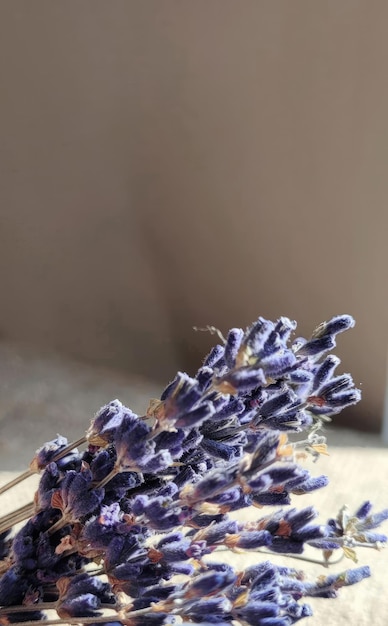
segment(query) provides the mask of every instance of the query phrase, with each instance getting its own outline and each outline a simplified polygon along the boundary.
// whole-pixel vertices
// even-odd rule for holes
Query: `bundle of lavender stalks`
[[[290,508],[291,498],[323,488],[328,484],[327,476],[311,475],[304,461],[309,454],[315,459],[328,451],[320,429],[334,415],[361,399],[350,374],[335,374],[340,359],[329,352],[336,346],[336,335],[355,325],[350,315],[340,315],[318,326],[310,339],[294,338],[296,323],[282,316],[276,323],[260,318],[245,331],[235,327],[213,348],[194,377],[179,372],[157,401],[152,399],[144,416],[138,416],[115,399],[96,414],[84,437],[71,444],[60,434],[37,451],[28,471],[0,489],[1,494],[34,473],[41,474],[39,486],[30,504],[0,519],[0,623],[47,624],[123,624],[129,626],[166,626],[171,624],[287,626],[313,614],[305,597],[336,598],[339,588],[359,582],[370,575],[369,567],[355,567],[308,581],[299,569],[272,564],[270,554],[300,556],[308,545],[316,549],[325,566],[340,553],[355,561],[357,547],[379,548],[388,538],[375,530],[388,516],[388,510],[375,514],[367,501],[352,515],[344,509],[325,524],[316,522],[318,512],[312,507]],[[254,551],[258,562],[239,571],[221,558],[227,551]],[[239,521],[233,512],[257,506],[255,521]]]

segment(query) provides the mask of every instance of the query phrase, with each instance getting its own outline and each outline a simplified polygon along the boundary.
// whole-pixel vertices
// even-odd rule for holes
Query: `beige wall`
[[[350,312],[357,318],[357,328],[340,342],[344,365],[364,387],[364,402],[346,418],[377,426],[381,416],[384,387],[388,308],[387,300],[388,92],[388,4],[383,0],[277,0],[4,0],[0,2],[1,139],[0,148],[0,277],[3,295],[0,311],[0,330],[4,336],[48,345],[85,358],[129,368],[154,376],[164,370],[168,379],[179,359],[181,367],[198,354],[191,326],[212,323],[222,327],[247,324],[257,316],[289,315],[299,320],[304,333],[334,313]]]

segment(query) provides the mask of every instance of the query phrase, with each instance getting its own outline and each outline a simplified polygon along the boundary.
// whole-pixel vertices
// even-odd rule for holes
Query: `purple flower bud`
[[[328,355],[325,359],[319,366],[315,373],[312,388],[315,391],[319,391],[322,386],[330,380],[333,375],[336,368],[340,362],[340,359],[334,355]]]
[[[302,542],[302,543],[321,538],[324,536],[325,530],[325,526],[311,525],[307,525],[301,529],[297,531],[292,530],[292,535],[295,540]]]
[[[182,429],[178,429],[175,431],[163,431],[157,435],[154,439],[155,445],[157,451],[162,450],[168,450],[172,458],[176,459],[180,457],[183,453],[183,443],[185,439],[186,434]]]
[[[209,387],[212,381],[214,374],[213,370],[212,368],[203,366],[198,371],[196,376],[196,380],[197,380],[202,391],[202,392],[206,391]]]
[[[310,583],[305,583],[305,595],[313,597],[321,598],[334,599],[338,597],[338,593],[337,590],[329,585],[325,587],[323,586],[317,586]]]
[[[279,581],[279,585],[281,589],[282,593],[286,593],[291,595],[294,600],[298,600],[304,596],[304,587],[303,582],[294,578],[295,575],[299,575],[297,573],[287,574],[282,574],[280,570],[282,569],[278,567],[278,572],[281,577]],[[289,610],[289,607],[286,608]]]
[[[2,616],[3,623],[11,624],[15,623],[35,621],[43,621],[47,619],[45,614],[39,611],[35,611],[11,612],[7,614],[2,611]]]
[[[41,477],[36,496],[36,502],[38,510],[46,509],[50,507],[52,497],[59,485],[60,473],[56,463],[50,462],[46,467]]]
[[[330,335],[324,335],[324,336],[316,338],[306,342],[301,346],[297,352],[298,355],[302,355],[316,357],[322,354],[331,350],[335,347],[336,343],[334,338]]]
[[[280,613],[280,609],[278,605],[274,603],[266,602],[250,601],[249,603],[242,607],[235,610],[234,613],[238,619],[241,619],[249,624],[256,626],[266,625],[269,622],[263,621],[265,618],[278,617]]]
[[[250,585],[254,580],[254,587],[251,588],[251,592],[256,590],[262,587],[266,587],[276,582],[278,578],[276,568],[273,564],[268,561],[262,562],[246,567],[241,577],[241,584],[246,585]]]
[[[345,331],[355,326],[355,322],[353,318],[349,315],[339,315],[332,318],[331,320],[321,323],[318,327],[314,332],[313,337],[321,337],[325,335],[335,335]]]
[[[268,397],[261,406],[259,411],[261,417],[266,417],[273,416],[281,412],[293,402],[297,400],[296,396],[292,390],[283,385],[279,390],[277,390]]]
[[[143,515],[147,506],[149,502],[149,497],[146,495],[140,494],[136,496],[135,496],[132,501],[131,506],[132,511],[135,516],[139,516]]]
[[[22,604],[24,596],[29,586],[29,582],[25,570],[18,566],[13,565],[0,577],[0,604],[4,606],[18,605]]]
[[[101,615],[99,609],[102,603],[107,604],[115,604],[115,599],[108,583],[103,582],[97,577],[84,573],[78,575],[71,579],[61,579],[58,584],[60,592],[60,597],[57,609],[58,614],[62,619],[72,617],[95,617]]]
[[[68,443],[68,439],[58,434],[55,439],[46,443],[40,448],[36,452],[34,457],[30,464],[30,468],[34,471],[38,472],[40,470],[45,468],[55,455],[65,448]],[[74,455],[74,453],[78,454],[77,451],[72,451]]]
[[[236,364],[236,358],[244,336],[244,331],[239,328],[234,328],[229,331],[226,342],[225,347],[225,361],[228,368],[233,369]]]
[[[82,530],[81,541],[87,543],[88,547],[94,550],[98,550],[107,546],[118,532],[125,532],[126,526],[123,520],[123,514],[119,504],[116,502],[109,505],[102,505],[98,517],[92,518],[86,522]]]
[[[221,522],[226,519],[226,514],[218,514],[214,515],[206,514],[201,514],[199,515],[194,515],[192,518],[192,523],[195,528],[204,529],[210,524],[214,523],[216,524]]]
[[[312,417],[305,411],[295,407],[296,408],[291,408],[283,413],[274,417],[266,418],[263,422],[267,428],[275,429],[280,431],[289,432],[299,432],[305,429],[312,424]]]
[[[243,345],[247,346],[254,355],[259,355],[263,349],[266,341],[274,329],[274,325],[272,322],[261,317],[259,317],[257,321],[248,329],[243,340]]]
[[[275,331],[283,341],[287,341],[292,333],[296,329],[297,325],[296,321],[290,319],[284,316],[280,317],[275,326]]]
[[[58,615],[62,618],[77,617],[95,617],[103,614],[97,610],[101,607],[101,603],[98,597],[90,593],[82,594],[75,597],[65,599],[58,605],[57,610]]]
[[[178,486],[173,482],[172,482],[165,484],[160,488],[154,491],[155,495],[161,496],[167,498],[171,498],[177,494],[179,490]]]
[[[224,349],[221,345],[217,345],[212,348],[210,352],[205,359],[203,365],[212,368],[221,368],[224,364]]]
[[[300,605],[296,603],[288,604],[286,610],[288,616],[292,617],[294,622],[303,618],[308,617],[313,615],[313,612],[310,606],[306,604]]]
[[[162,545],[158,544],[156,549],[161,552],[163,560],[170,562],[174,562],[187,560],[189,557],[187,553],[190,546],[190,539],[182,538],[178,540],[173,542],[166,542]]]
[[[193,428],[188,431],[184,431],[185,433],[185,438],[182,445],[184,452],[189,452],[197,449],[203,437],[202,433],[196,428]]]
[[[286,511],[285,518],[292,528],[293,532],[298,531],[304,527],[317,517],[318,513],[312,505],[301,510],[293,509]]]
[[[202,532],[201,530],[201,538],[206,541],[209,546],[219,543],[222,543],[224,539],[227,534],[234,534],[238,533],[238,524],[235,520],[226,519],[223,521],[219,522],[212,525],[207,528]]]
[[[277,553],[288,554],[302,554],[304,547],[302,542],[291,538],[275,536],[273,537],[271,545],[269,547],[270,550]]]
[[[293,493],[299,495],[304,493],[308,493],[317,489],[323,488],[328,485],[329,480],[327,476],[322,475],[317,477],[311,477],[299,486],[291,491]]]
[[[216,409],[216,411],[212,417],[212,422],[217,421],[221,421],[226,419],[234,415],[239,415],[243,411],[245,407],[244,403],[241,399],[237,398],[231,397],[227,404],[223,406],[219,409]]]
[[[356,511],[355,515],[358,519],[363,520],[369,515],[372,509],[372,506],[371,502],[367,501]]]
[[[256,492],[263,492],[269,490],[272,484],[271,477],[267,474],[263,473],[253,477],[249,481],[249,487]]]
[[[137,416],[129,409],[124,406],[119,400],[113,400],[108,404],[100,409],[100,410],[95,416],[86,434],[88,441],[93,444],[100,445],[111,442],[113,440],[115,431],[121,424],[125,416],[129,420],[136,420]]]
[[[321,550],[328,551],[332,551],[340,548],[339,544],[323,537],[323,538],[319,539],[319,538],[308,542],[310,546],[314,547]]]
[[[194,426],[198,426],[206,420],[210,419],[214,412],[214,406],[209,402],[203,402],[200,406],[190,411],[179,414],[181,415],[174,421],[174,425],[178,428],[190,428]]]
[[[163,536],[159,541],[157,545],[157,549],[160,549],[167,544],[172,543],[181,542],[184,538],[184,537],[183,533],[179,532],[173,532]]]
[[[333,395],[328,400],[328,404],[331,408],[337,412],[348,406],[358,403],[361,399],[361,391],[358,389],[354,389],[349,391]]]
[[[171,466],[173,460],[169,451],[167,450],[161,450],[156,453],[147,460],[145,459],[141,466],[142,471],[146,473],[157,474],[161,472]]]
[[[192,495],[190,499],[192,498],[193,502],[202,501],[214,496],[228,489],[232,484],[237,474],[237,470],[230,468],[224,468],[214,470],[197,483],[196,484]]]
[[[248,366],[228,371],[224,376],[216,380],[216,384],[222,393],[230,393],[232,394],[237,392],[241,393],[250,391],[258,387],[266,384],[266,380],[262,367],[256,367]]]
[[[191,428],[196,425],[211,417],[215,410],[214,405],[210,400],[204,397],[198,380],[194,379],[183,373],[179,372],[176,379],[176,384],[172,392],[165,401],[161,414],[158,418],[162,424],[165,423],[171,426],[179,428]]]
[[[112,470],[114,466],[116,459],[116,455],[111,447],[109,451],[106,449],[100,450],[91,462],[90,467],[91,472],[93,481],[98,482],[102,481]]]
[[[244,456],[239,465],[239,472],[247,481],[254,477],[265,465],[270,463],[275,460],[279,443],[279,433],[275,431],[276,432],[270,432],[263,434],[262,438],[258,441],[257,449],[249,455]]]
[[[206,541],[199,540],[201,541],[196,541],[191,543],[187,551],[187,555],[191,558],[197,559],[197,560],[202,558],[205,554],[209,554],[211,552],[211,548],[207,547],[207,545]]]
[[[179,562],[175,561],[171,561],[169,564],[169,568],[170,572],[175,574],[188,576],[192,576],[195,570],[194,566],[192,564],[182,561]]]
[[[384,544],[382,543],[387,543],[388,539],[388,537],[384,534],[374,532],[366,531],[362,533],[362,534],[364,541],[370,543],[379,543]]]
[[[114,443],[116,448],[117,458],[117,465],[123,470],[139,470],[151,460],[155,447],[155,442],[147,438],[150,432],[150,427],[144,421],[140,421],[131,416],[125,416],[120,425],[116,430],[114,437]]]
[[[116,534],[112,539],[106,549],[104,560],[104,568],[107,573],[117,578],[125,579],[137,574],[141,571],[141,567],[148,562],[148,550],[143,546],[144,538],[142,535],[130,534],[122,535]],[[132,566],[136,566],[134,570]]]
[[[324,398],[328,400],[330,399],[332,395],[345,391],[353,387],[353,382],[352,377],[348,374],[343,374],[343,375],[333,378],[320,388],[319,395]]]
[[[261,531],[250,531],[242,532],[236,535],[236,539],[232,542],[227,537],[226,543],[228,546],[235,547],[246,550],[260,548],[258,547],[269,546],[272,540],[271,534],[267,531],[263,530]]]
[[[198,601],[191,602],[185,612],[186,615],[192,620],[202,626],[208,624],[221,624],[226,622],[223,620],[229,616],[232,605],[230,601],[225,597],[215,597],[211,598],[205,598]],[[226,624],[230,624],[229,619]]]
[[[292,383],[299,384],[304,384],[310,382],[313,377],[313,375],[310,371],[302,369],[298,369],[291,371],[289,374],[290,380]]]
[[[51,509],[40,512],[28,521],[19,531],[14,538],[12,546],[12,561],[25,572],[30,572],[38,569],[38,562],[37,545],[41,537],[47,530],[58,518],[57,514]]]
[[[292,370],[295,366],[297,362],[295,354],[290,350],[282,350],[282,351],[275,353],[264,358],[260,360],[260,364],[265,373],[266,377],[275,378],[279,377]]]
[[[382,523],[388,519],[388,509],[386,509],[378,513],[368,516],[363,525],[363,529],[373,529],[377,527]]]
[[[241,501],[242,491],[241,493],[241,488],[237,487],[226,491],[218,495],[213,498],[209,499],[210,502],[218,504],[225,506],[225,505],[229,506],[233,504]]]
[[[215,441],[210,440],[212,439],[203,439],[201,443],[201,448],[207,452],[211,456],[222,459],[225,461],[231,461],[241,456],[241,451],[239,446],[231,446],[221,442]]]
[[[310,596],[317,597],[325,597],[332,598],[337,596],[337,590],[342,587],[352,585],[371,575],[369,566],[361,567],[346,571],[339,574],[334,574],[322,579],[320,579],[318,583],[305,583],[305,593]]]
[[[63,515],[73,521],[77,521],[84,516],[92,514],[102,501],[105,493],[104,488],[97,488],[91,489],[92,476],[90,470],[80,473],[70,470],[66,474],[62,482],[60,490],[53,494],[51,503],[53,507],[61,509]]]
[[[169,498],[157,497],[153,497],[149,502],[145,509],[145,514],[148,519],[148,523],[153,529],[163,531],[171,530],[179,526],[184,522],[186,514],[177,506],[174,507],[173,501]]]
[[[173,392],[176,388],[177,387],[179,382],[179,379],[178,374],[167,386],[164,390],[161,395],[161,401],[164,401],[171,396]]]
[[[265,474],[268,475],[271,481],[272,485],[281,485],[294,478],[299,474],[300,470],[299,466],[293,463],[282,463],[265,470]]]
[[[281,492],[271,492],[255,494],[254,493],[253,500],[256,505],[263,506],[282,506],[290,504],[291,500],[288,492],[286,490]]]
[[[207,596],[217,593],[222,593],[236,581],[236,575],[230,571],[209,571],[205,573],[198,575],[187,589],[184,597],[193,598]]]

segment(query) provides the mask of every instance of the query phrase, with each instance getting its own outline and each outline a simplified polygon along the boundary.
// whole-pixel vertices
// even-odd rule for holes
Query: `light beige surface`
[[[353,511],[366,499],[370,499],[375,503],[377,511],[388,507],[388,491],[387,487],[388,467],[388,450],[370,447],[338,447],[332,446],[330,457],[320,459],[315,466],[314,472],[319,473],[323,472],[329,475],[331,483],[326,489],[309,496],[295,497],[293,504],[299,507],[309,504],[313,504],[320,510],[322,522],[334,514],[346,502]],[[358,549],[359,565],[368,564],[372,567],[372,577],[355,586],[342,589],[339,597],[335,600],[318,599],[310,601],[315,613],[314,617],[302,622],[314,626],[337,626],[350,623],[354,626],[386,626],[388,611],[388,554],[386,550],[380,552]],[[259,560],[270,558],[274,562],[286,564],[302,569],[314,578],[329,571],[320,566],[297,560],[257,554],[233,555],[229,557],[226,552],[217,556],[229,559],[240,569]],[[3,512],[29,501],[37,479],[32,478],[28,484],[18,487],[15,495],[6,494],[2,497],[1,504]],[[344,560],[339,564],[333,565],[332,570],[338,572],[355,565],[352,561]],[[261,516],[259,510],[241,513],[240,518]],[[4,482],[16,473],[0,472],[0,481]],[[315,556],[319,558],[319,551],[311,551]],[[361,436],[358,444],[362,444]],[[387,524],[384,530],[388,532]]]
[[[0,67],[2,94],[0,105],[0,281],[2,288],[0,330],[6,337],[38,342],[105,364],[113,364],[149,375],[171,376],[177,350],[181,367],[203,350],[190,326],[213,324],[225,330],[231,325],[247,325],[260,314],[267,316],[289,315],[299,320],[305,333],[331,314],[350,312],[358,320],[357,328],[340,342],[346,368],[364,388],[364,403],[354,412],[348,412],[349,425],[357,418],[365,425],[380,423],[384,390],[388,308],[386,293],[387,244],[388,59],[388,3],[383,0],[144,0],[65,0],[1,0],[0,5]]]
[[[126,405],[139,414],[144,414],[151,397],[159,397],[163,386],[133,375],[129,376],[110,370],[83,365],[55,354],[36,352],[14,344],[0,343],[0,470],[22,470],[30,461],[36,449],[46,441],[53,439],[57,433],[67,437],[71,441],[79,438],[87,428],[96,411],[111,400],[118,398]]]

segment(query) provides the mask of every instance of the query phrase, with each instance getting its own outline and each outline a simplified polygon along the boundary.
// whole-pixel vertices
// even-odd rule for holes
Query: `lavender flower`
[[[102,604],[115,604],[115,599],[113,593],[111,592],[109,584],[103,582],[97,577],[85,573],[74,576],[73,580],[64,579],[60,579],[57,584],[60,594],[57,611],[59,616],[63,618],[86,617],[95,617],[101,615],[100,609]]]
[[[115,399],[97,412],[84,438],[70,445],[61,435],[38,450],[28,473],[43,472],[34,502],[0,521],[0,554],[3,559],[0,577],[0,624],[45,619],[49,610],[55,610],[63,622],[89,620],[112,625],[164,626],[176,623],[258,626],[288,626],[313,613],[302,601],[305,596],[335,597],[342,586],[353,584],[370,575],[365,566],[309,582],[296,570],[271,564],[258,556],[257,564],[239,573],[230,565],[213,561],[215,550],[262,551],[284,554],[302,554],[306,545],[322,550],[325,563],[334,550],[342,549],[347,557],[355,560],[358,546],[380,547],[388,538],[377,529],[388,517],[388,509],[376,514],[368,501],[352,515],[344,508],[324,525],[316,523],[317,512],[312,506],[301,510],[288,507],[293,497],[326,487],[327,477],[313,474],[299,465],[297,451],[301,446],[316,459],[325,450],[324,437],[317,434],[321,423],[361,398],[349,374],[337,374],[339,359],[329,351],[336,345],[337,335],[355,324],[350,316],[340,315],[319,326],[310,339],[291,339],[297,323],[284,317],[275,322],[259,318],[247,331],[233,327],[223,344],[213,348],[194,377],[180,371],[157,400],[152,400],[144,416],[138,416]],[[251,506],[276,508],[250,522],[232,520],[228,513]],[[25,525],[12,536],[7,530],[24,519]],[[87,442],[88,448],[81,454],[75,447]],[[123,594],[130,596],[130,603],[123,603]]]
[[[44,469],[54,457],[58,456],[67,449],[68,442],[67,438],[60,435],[58,435],[55,439],[46,443],[40,448],[36,452],[34,457],[30,464],[30,469],[35,472]],[[78,451],[74,449],[60,459],[59,463],[60,467],[72,469],[71,465],[75,466],[79,465],[79,456]]]
[[[53,494],[51,501],[52,506],[61,510],[64,518],[68,521],[78,521],[83,517],[87,516],[93,513],[102,502],[104,497],[104,490],[100,488],[91,489],[92,473],[88,470],[77,473],[71,470],[66,473],[61,484],[61,488]]]
[[[101,446],[112,441],[112,436],[120,425],[124,417],[136,419],[136,415],[131,410],[126,408],[119,400],[113,400],[107,405],[101,408],[92,421],[87,433],[87,440],[92,444]]]

